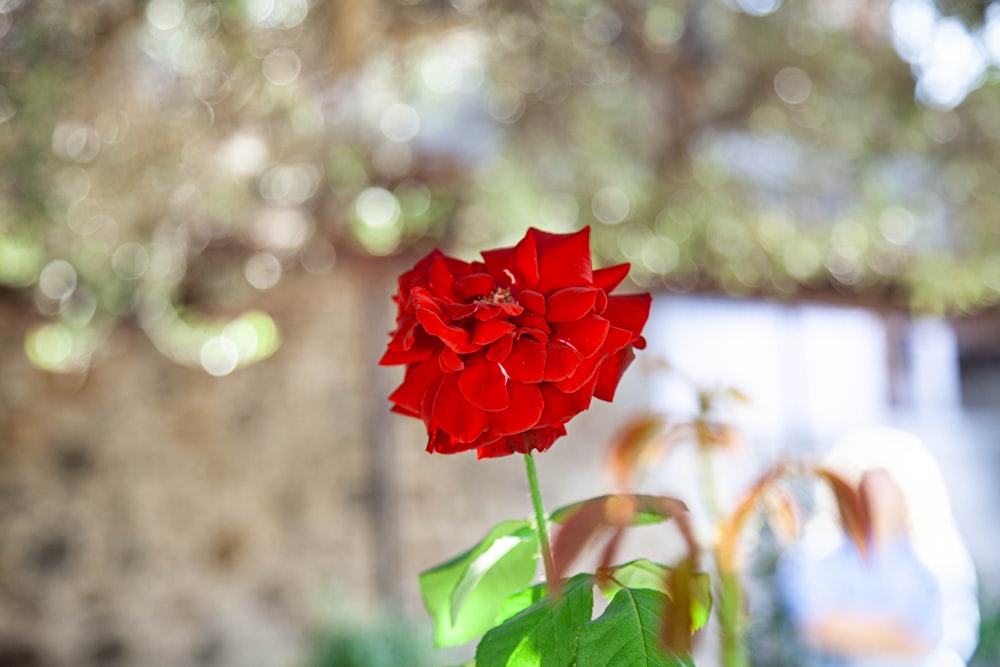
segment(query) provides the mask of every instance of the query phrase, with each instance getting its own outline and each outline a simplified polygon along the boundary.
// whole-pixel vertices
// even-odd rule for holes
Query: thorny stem
[[[555,576],[555,571],[549,539],[548,530],[548,523],[542,501],[535,463],[533,457],[530,452],[524,455],[526,468],[535,514],[540,550],[544,566],[546,582],[551,589]]]

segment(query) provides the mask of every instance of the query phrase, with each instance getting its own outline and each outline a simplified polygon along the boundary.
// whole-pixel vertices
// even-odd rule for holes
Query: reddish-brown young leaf
[[[826,481],[833,492],[839,511],[843,527],[847,535],[854,543],[862,557],[867,557],[868,551],[868,540],[871,530],[869,512],[856,487],[848,482],[835,471],[822,467],[817,467],[813,471],[817,476]]]
[[[651,414],[647,414],[632,418],[613,438],[608,453],[608,466],[619,488],[623,490],[628,489],[639,461],[644,451],[661,431],[666,423],[662,416]]]
[[[689,556],[668,571],[666,583],[669,597],[662,615],[661,635],[664,646],[671,652],[678,656],[689,656],[693,649],[692,632],[693,618],[692,613],[693,601],[692,590],[696,565]]]
[[[619,525],[613,529],[611,536],[605,544],[596,573],[597,577],[597,584],[601,586],[607,583],[613,575],[613,567],[618,550],[625,533],[625,526]]]
[[[571,563],[575,561],[595,536],[607,526],[605,504],[607,497],[585,502],[564,520],[552,543],[552,552],[554,567],[553,580],[549,582],[553,593],[557,593],[562,579]]]
[[[599,533],[608,528],[616,529],[603,550],[601,567],[610,566],[625,528],[638,523],[649,522],[649,517],[673,519],[688,547],[690,557],[696,562],[699,554],[699,549],[689,520],[687,507],[680,500],[670,497],[624,494],[616,494],[593,498],[571,507],[568,515],[562,516],[563,511],[557,511],[552,518],[563,525],[555,536],[552,545],[554,568],[554,580],[551,584],[555,590],[570,566]]]
[[[700,546],[695,536],[688,508],[681,500],[666,496],[657,496],[641,495],[636,497],[638,504],[637,511],[642,512],[648,512],[673,519],[684,540],[688,550],[688,557],[696,568],[700,557]]]
[[[794,496],[785,486],[773,485],[765,495],[763,501],[765,509],[765,515],[769,525],[780,543],[787,544],[797,539],[800,533],[802,521],[802,509]]]
[[[728,449],[736,448],[739,443],[737,430],[730,424],[714,422],[699,418],[695,423],[695,435],[699,447],[709,449],[723,448]]]
[[[614,480],[622,491],[630,489],[633,480],[639,472],[654,465],[665,457],[675,443],[688,435],[691,425],[686,423],[668,423],[667,418],[661,415],[647,414],[635,417],[622,428],[614,437],[608,451],[607,464]]]
[[[731,574],[736,572],[739,541],[741,531],[746,521],[755,509],[763,496],[770,489],[774,482],[786,472],[785,466],[778,465],[767,472],[749,491],[733,512],[720,524],[718,539],[716,546],[716,557],[718,568],[722,573]]]

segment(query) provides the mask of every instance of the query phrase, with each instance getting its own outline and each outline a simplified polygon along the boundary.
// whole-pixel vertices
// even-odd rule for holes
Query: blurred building
[[[958,320],[912,318],[898,311],[814,303],[780,303],[693,296],[668,296],[655,300],[650,329],[650,353],[665,358],[700,386],[734,386],[751,399],[738,415],[748,438],[746,447],[719,459],[736,484],[728,489],[732,500],[770,463],[787,458],[820,460],[840,438],[856,429],[889,424],[915,434],[925,443],[942,469],[959,527],[982,574],[984,587],[995,591],[1000,584],[1000,525],[987,509],[1000,502],[995,478],[1000,467],[1000,444],[995,437],[1000,421],[996,340],[985,332],[995,331],[993,318]],[[667,370],[652,377],[652,404],[667,412],[693,414],[696,408],[690,387]]]

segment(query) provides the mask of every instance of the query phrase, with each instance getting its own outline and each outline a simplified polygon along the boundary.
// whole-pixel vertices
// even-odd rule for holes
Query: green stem
[[[743,610],[743,593],[741,584],[735,572],[723,572],[717,569],[720,589],[719,599],[715,608],[719,618],[722,661],[722,667],[749,667],[749,657],[747,651],[745,621]],[[713,526],[717,531],[723,518],[722,506],[719,498],[717,484],[712,457],[712,443],[699,442],[703,479],[710,517]]]
[[[551,588],[555,575],[555,571],[549,539],[547,517],[544,511],[535,464],[533,457],[530,452],[525,454],[525,463],[535,514],[540,551],[544,566],[546,581]]]
[[[723,667],[746,667],[750,666],[745,630],[745,621],[743,611],[743,604],[742,587],[735,573],[720,573],[721,585],[721,593],[718,607],[721,633],[722,663]]]
[[[705,443],[698,443],[705,493],[710,517],[713,527],[718,527],[722,517],[722,507],[719,499],[712,458],[711,444]]]

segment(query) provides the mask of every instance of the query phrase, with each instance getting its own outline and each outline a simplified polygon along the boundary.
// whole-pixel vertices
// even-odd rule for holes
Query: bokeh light
[[[249,298],[280,286],[291,272],[328,272],[342,256],[376,259],[440,245],[460,254],[518,237],[528,224],[563,233],[594,224],[598,263],[632,262],[637,284],[790,297],[798,290],[890,294],[894,303],[965,313],[996,303],[992,289],[946,288],[950,260],[988,286],[997,240],[990,223],[997,213],[990,142],[1000,135],[993,73],[1000,51],[1000,12],[990,5],[976,21],[931,0],[894,0],[883,8],[859,3],[824,7],[800,1],[716,0],[698,5],[659,0],[629,10],[598,0],[497,8],[477,1],[340,5],[322,0],[159,0],[102,4],[94,11],[53,0],[51,13],[28,3],[5,3],[0,10],[0,48],[18,76],[0,75],[0,147],[9,157],[0,171],[0,283],[23,292],[51,323],[90,330],[132,316],[153,301],[193,322],[233,296]],[[31,40],[10,41],[30,24],[56,48],[33,52]],[[216,340],[213,359],[228,347]]]

